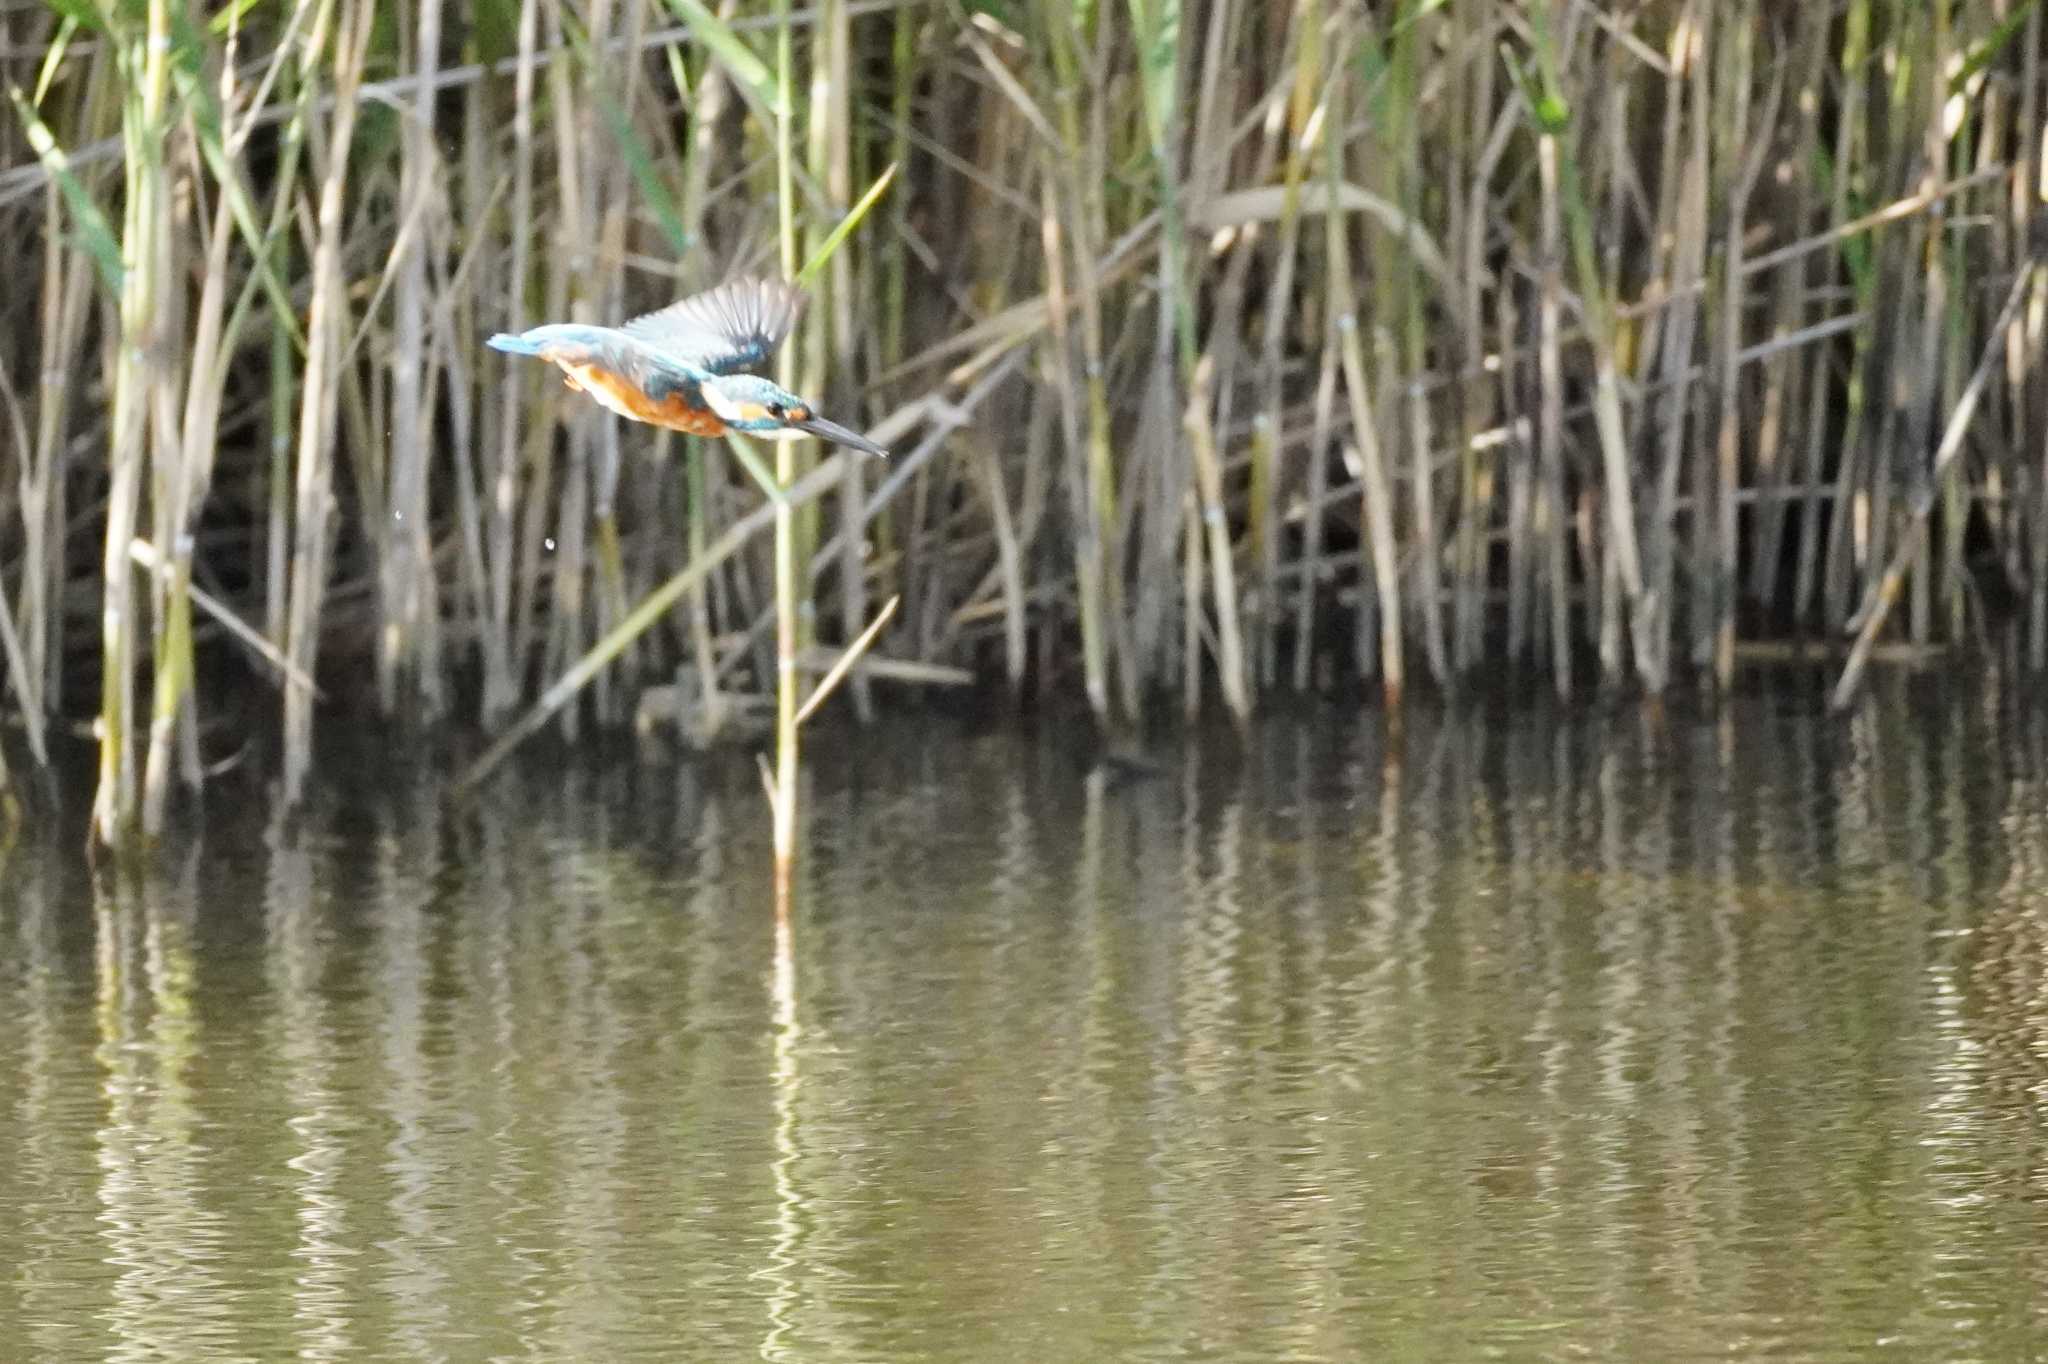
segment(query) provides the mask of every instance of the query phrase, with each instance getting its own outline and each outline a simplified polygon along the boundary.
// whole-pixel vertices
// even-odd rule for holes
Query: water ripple
[[[802,873],[781,918],[769,890],[757,782],[748,764],[514,774],[507,799],[455,811],[428,777],[286,822],[225,809],[202,856],[94,884],[63,849],[16,849],[0,902],[0,1328],[33,1358],[1133,1359],[2038,1357],[2048,1345],[2048,745],[2018,717],[1977,705],[1875,704],[1839,727],[1802,703],[1758,696],[1715,716],[1410,714],[1404,731],[1329,711],[1161,746],[1164,776],[1111,775],[1067,739],[942,721],[829,737],[815,749]]]

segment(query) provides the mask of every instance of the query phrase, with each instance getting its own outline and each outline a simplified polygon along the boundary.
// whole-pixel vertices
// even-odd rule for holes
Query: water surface
[[[261,787],[215,789],[200,842],[140,875],[87,874],[70,833],[16,845],[0,874],[0,1353],[34,1359],[1280,1360],[1284,1359],[2048,1358],[2048,736],[1997,695],[1883,700],[1836,722],[1809,696],[1746,698],[1718,716],[1650,722],[1636,712],[1413,713],[1402,736],[1334,708],[1162,744],[1163,775],[1133,780],[1094,766],[1067,724],[1020,730],[925,717],[814,743],[807,852],[786,922],[767,893],[764,810],[750,761],[576,764],[541,756],[463,809],[430,773],[367,772],[293,824],[269,815]]]

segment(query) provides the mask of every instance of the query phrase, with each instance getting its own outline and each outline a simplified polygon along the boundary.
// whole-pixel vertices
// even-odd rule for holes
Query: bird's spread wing
[[[741,280],[725,284],[627,322],[621,330],[666,358],[714,374],[734,373],[762,363],[793,329],[803,304],[803,294],[792,284],[763,280]]]

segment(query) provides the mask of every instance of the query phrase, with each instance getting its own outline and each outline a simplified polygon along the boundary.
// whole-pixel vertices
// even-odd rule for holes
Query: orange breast
[[[636,385],[607,370],[594,365],[563,366],[572,386],[582,389],[610,410],[634,420],[697,436],[717,436],[725,433],[726,425],[714,412],[687,402],[681,393],[672,393],[659,400],[651,398]]]
[[[689,405],[680,394],[673,394],[659,403],[647,402],[648,410],[653,414],[641,419],[686,434],[705,437],[721,436],[728,430],[725,422],[707,408]]]

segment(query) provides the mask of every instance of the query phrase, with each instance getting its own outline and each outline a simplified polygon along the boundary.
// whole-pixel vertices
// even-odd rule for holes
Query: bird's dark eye
[[[785,405],[778,403],[769,403],[767,407],[768,414],[777,421],[786,417],[787,409]]]

